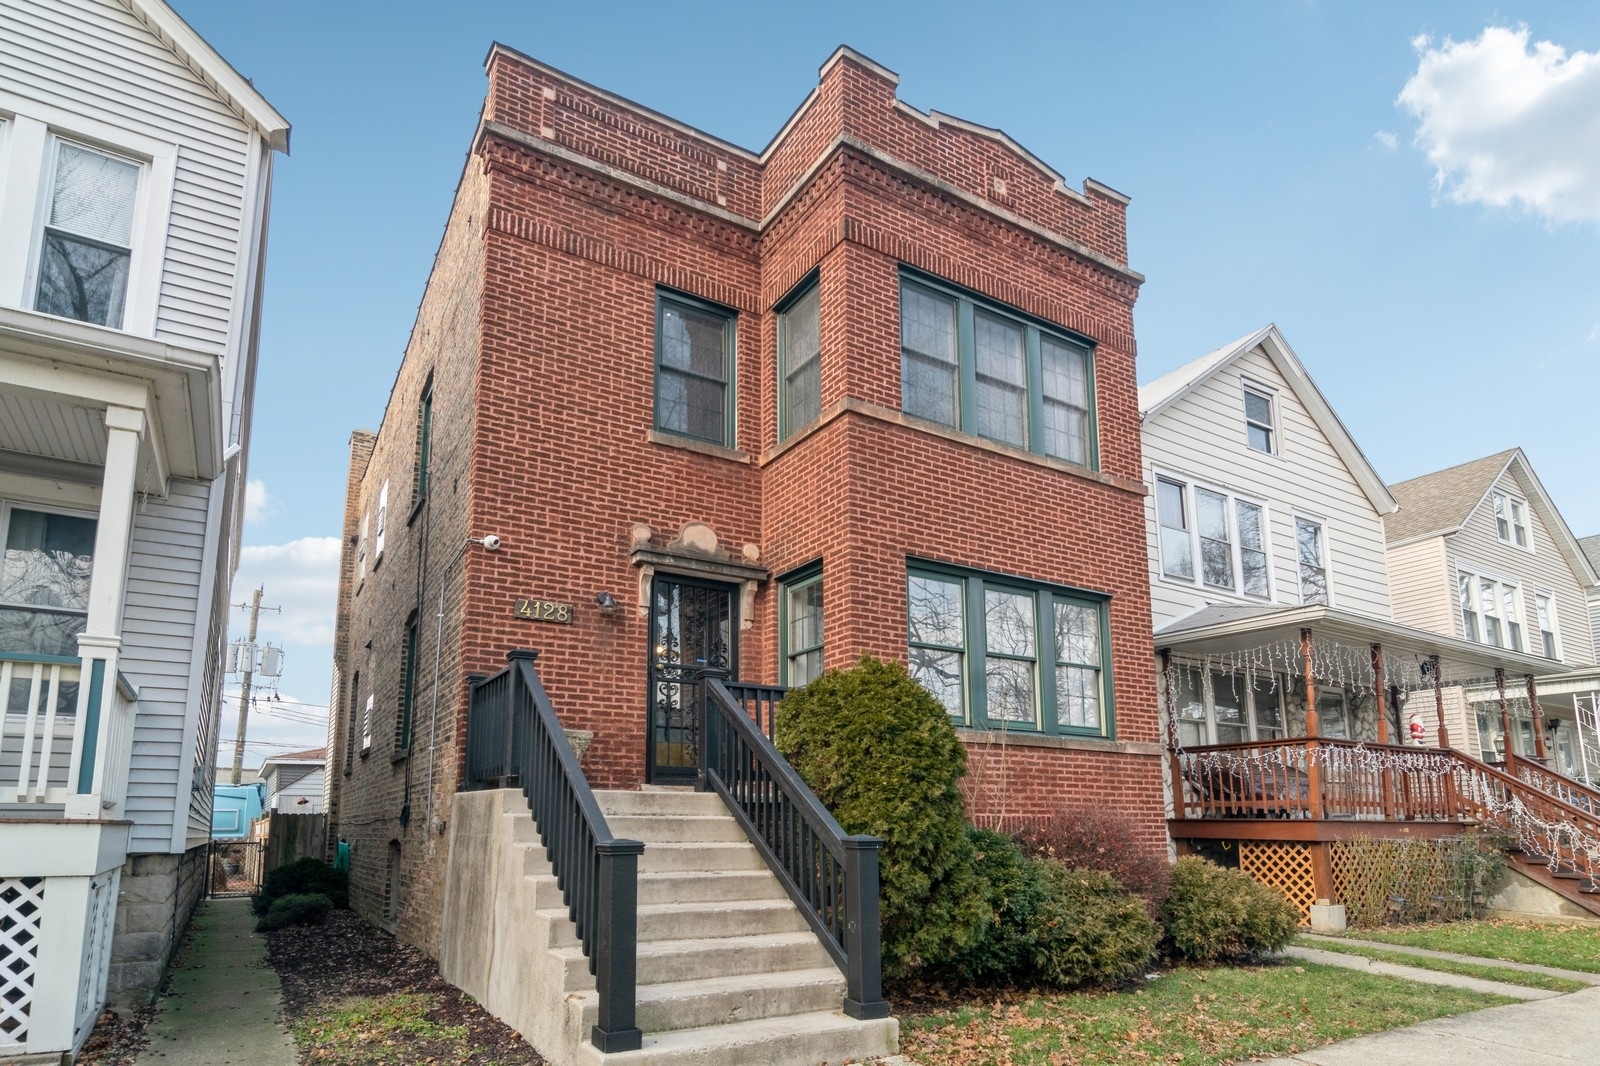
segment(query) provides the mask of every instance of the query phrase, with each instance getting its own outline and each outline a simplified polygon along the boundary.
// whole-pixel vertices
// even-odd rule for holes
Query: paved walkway
[[[1594,985],[1600,985],[1600,974],[1567,970],[1554,967],[1474,956],[1404,945],[1396,945],[1344,936],[1331,937],[1301,932],[1299,939],[1307,944],[1326,943],[1339,943],[1403,954],[1416,955],[1471,964],[1490,966],[1570,979]]]
[[[158,1002],[159,1012],[148,1028],[150,1043],[136,1061],[136,1066],[296,1066],[298,1059],[292,1038],[280,1023],[281,991],[278,977],[265,960],[265,939],[252,933],[254,920],[247,898],[203,901],[193,920],[193,932],[180,965],[172,970],[168,993]]]

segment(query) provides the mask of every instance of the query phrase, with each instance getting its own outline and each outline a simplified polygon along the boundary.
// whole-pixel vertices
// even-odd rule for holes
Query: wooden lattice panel
[[[1462,839],[1430,840],[1381,840],[1338,841],[1330,849],[1330,864],[1334,890],[1353,926],[1375,926],[1386,922],[1472,918],[1474,885],[1471,871],[1463,865],[1476,844]]]
[[[21,1046],[26,1044],[37,967],[44,899],[44,881],[40,878],[0,878],[0,1046],[11,1044]]]
[[[1289,903],[1299,911],[1302,925],[1309,924],[1310,908],[1316,899],[1310,846],[1302,843],[1241,841],[1238,848],[1240,870],[1259,882],[1281,892]]]

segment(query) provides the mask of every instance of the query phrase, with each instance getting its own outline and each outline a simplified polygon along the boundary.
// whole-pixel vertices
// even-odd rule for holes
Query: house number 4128
[[[574,622],[573,604],[536,599],[517,599],[514,605],[514,616],[533,621],[569,624]]]

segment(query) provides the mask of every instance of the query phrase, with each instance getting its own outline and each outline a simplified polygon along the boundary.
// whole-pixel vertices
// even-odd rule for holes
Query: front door
[[[689,784],[695,779],[698,750],[696,711],[699,692],[693,672],[707,666],[724,668],[732,677],[737,671],[735,599],[733,586],[657,574],[653,581],[650,622],[648,776],[654,784]]]

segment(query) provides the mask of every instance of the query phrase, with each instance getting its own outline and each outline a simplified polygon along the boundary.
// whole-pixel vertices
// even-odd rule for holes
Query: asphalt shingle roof
[[[1458,529],[1481,500],[1492,482],[1503,470],[1516,450],[1512,449],[1388,486],[1401,508],[1384,518],[1387,542],[1393,543],[1427,535]]]

